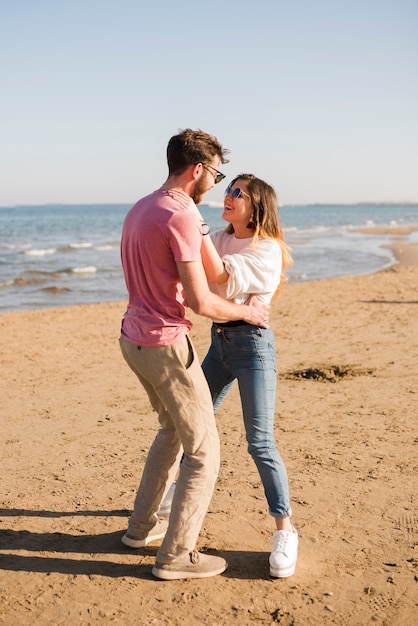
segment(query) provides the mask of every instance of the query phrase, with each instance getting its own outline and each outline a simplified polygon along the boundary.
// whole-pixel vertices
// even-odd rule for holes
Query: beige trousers
[[[189,338],[185,338],[169,346],[151,348],[136,346],[121,336],[120,343],[123,356],[144,387],[154,409],[158,415],[160,427],[149,451],[136,497],[127,532],[131,535],[142,537],[153,527],[158,519],[156,515],[165,492],[174,479],[182,452],[184,453],[174,495],[167,533],[157,555],[158,563],[167,563],[193,550],[212,496],[219,469],[220,447],[210,392],[195,350]]]

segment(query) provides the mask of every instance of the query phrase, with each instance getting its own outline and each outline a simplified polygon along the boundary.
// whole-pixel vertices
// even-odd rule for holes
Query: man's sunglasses
[[[202,164],[204,168],[212,170],[217,173],[215,174],[213,174],[215,184],[217,184],[223,180],[226,176],[227,175],[225,175],[210,165],[203,163]]]
[[[241,189],[240,187],[236,187],[232,190],[231,186],[228,186],[225,191],[225,197],[232,194],[232,198],[236,199],[237,198],[241,197],[242,194],[247,196],[247,197],[251,199],[250,195],[242,190]]]

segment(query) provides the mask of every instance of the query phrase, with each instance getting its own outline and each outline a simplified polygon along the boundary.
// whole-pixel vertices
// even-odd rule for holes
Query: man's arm
[[[185,291],[188,306],[197,314],[213,319],[225,321],[236,320],[243,320],[249,323],[266,328],[269,316],[270,304],[263,304],[256,298],[251,298],[248,304],[236,304],[228,301],[212,293],[209,289],[204,269],[202,263],[198,262],[177,262],[179,276]]]

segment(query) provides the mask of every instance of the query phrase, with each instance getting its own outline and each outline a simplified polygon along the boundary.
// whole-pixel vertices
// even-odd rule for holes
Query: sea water
[[[125,300],[127,295],[120,260],[119,244],[123,220],[130,206],[122,205],[60,205],[0,207],[0,312]],[[310,206],[283,206],[279,211],[281,223],[294,258],[294,265],[289,274],[289,282],[307,281],[347,275],[372,273],[393,264],[394,258],[390,250],[384,247],[393,241],[393,236],[358,233],[356,230],[374,226],[394,227],[418,224],[418,205],[314,205]],[[200,205],[201,213],[213,230],[224,228],[221,206]],[[416,233],[404,239],[408,241],[418,240]]]

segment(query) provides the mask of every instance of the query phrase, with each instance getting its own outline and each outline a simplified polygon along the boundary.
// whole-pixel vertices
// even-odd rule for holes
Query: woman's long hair
[[[280,283],[273,297],[278,296],[282,286],[288,280],[285,274],[286,270],[290,269],[294,263],[290,252],[290,248],[285,241],[279,218],[279,207],[277,197],[273,188],[264,181],[251,174],[240,174],[231,181],[230,188],[239,180],[244,180],[247,184],[247,188],[253,209],[253,213],[251,221],[253,225],[252,236],[255,245],[258,238],[268,238],[277,240],[281,248],[282,254],[282,267]],[[234,234],[234,229],[232,224],[228,224],[225,230],[230,234]]]

